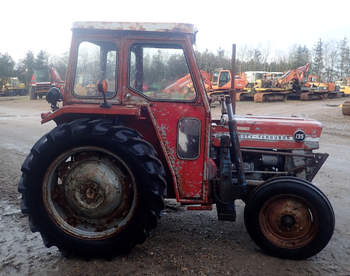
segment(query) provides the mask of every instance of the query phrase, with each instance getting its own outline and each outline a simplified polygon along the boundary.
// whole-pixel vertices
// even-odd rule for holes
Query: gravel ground
[[[17,191],[17,185],[20,175],[20,166],[34,142],[53,127],[54,123],[40,125],[40,112],[48,110],[49,106],[45,101],[28,101],[27,97],[0,98],[0,275],[179,275],[183,274],[210,275],[350,275],[350,188],[348,172],[350,168],[350,116],[344,117],[339,106],[345,99],[306,102],[290,101],[283,103],[265,103],[239,102],[236,113],[243,114],[295,115],[317,119],[325,125],[321,141],[320,152],[327,152],[331,155],[316,177],[314,181],[328,196],[335,210],[336,224],[334,236],[326,248],[319,254],[305,261],[297,261],[283,260],[265,255],[251,240],[246,231],[242,219],[244,205],[239,203],[236,222],[218,222],[215,211],[187,211],[173,200],[167,203],[173,207],[166,209],[158,227],[144,244],[136,246],[129,255],[116,257],[112,260],[92,260],[88,261],[75,258],[69,259],[62,257],[55,246],[49,249],[44,246],[39,234],[30,232],[27,220],[20,212],[20,197]],[[213,109],[213,115],[218,117],[219,109]]]

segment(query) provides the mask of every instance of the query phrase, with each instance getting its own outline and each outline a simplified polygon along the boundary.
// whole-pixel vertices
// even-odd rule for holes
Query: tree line
[[[348,40],[345,38],[339,41],[326,41],[319,39],[310,50],[306,45],[294,45],[286,54],[272,55],[269,48],[257,48],[245,46],[238,48],[237,52],[236,63],[238,72],[253,71],[285,72],[291,69],[295,69],[308,63],[310,64],[309,72],[318,76],[321,81],[330,82],[338,80],[343,80],[350,76],[350,49]],[[0,80],[15,76],[27,84],[30,82],[34,70],[42,69],[50,65],[55,67],[63,79],[66,72],[68,61],[68,53],[58,56],[51,56],[46,52],[42,50],[36,56],[32,51],[28,51],[23,58],[16,63],[8,53],[0,54]],[[214,52],[208,50],[200,51],[196,50],[196,56],[198,65],[201,70],[211,73],[217,68],[231,69],[231,60],[230,53],[226,53],[221,47]],[[154,59],[147,61],[153,72],[147,72],[159,76],[162,72],[162,67],[159,60]],[[174,57],[167,62],[173,62],[172,70],[176,71],[181,61]],[[177,75],[175,71],[174,75]]]
[[[6,81],[7,78],[14,77],[18,77],[21,82],[24,82],[27,86],[30,82],[34,71],[47,68],[50,66],[54,66],[62,78],[64,78],[66,72],[68,61],[68,55],[67,53],[60,56],[50,56],[46,51],[42,50],[36,55],[31,51],[28,51],[23,59],[16,63],[12,57],[7,53],[4,54],[0,53],[0,84]]]
[[[326,41],[319,39],[310,50],[306,45],[294,45],[287,54],[282,55],[272,56],[269,48],[253,48],[245,46],[238,48],[236,60],[237,72],[256,71],[281,72],[285,72],[291,69],[295,69],[309,63],[310,65],[309,73],[317,75],[321,81],[328,82],[332,82],[350,77],[350,49],[348,40],[345,38],[339,41]],[[205,70],[211,74],[215,68],[231,69],[231,57],[225,53],[224,49],[218,49],[216,53],[206,50],[202,52],[196,51],[197,61],[201,70]]]

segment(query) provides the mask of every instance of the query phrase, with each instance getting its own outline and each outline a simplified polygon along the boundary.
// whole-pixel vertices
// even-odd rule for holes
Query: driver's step
[[[217,203],[216,206],[218,218],[218,220],[223,221],[235,221],[236,219],[236,213],[235,206],[234,202],[230,203],[226,203],[228,204],[221,203]]]

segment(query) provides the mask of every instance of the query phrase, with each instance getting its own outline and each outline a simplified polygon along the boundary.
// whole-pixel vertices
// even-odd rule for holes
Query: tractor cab
[[[106,92],[107,99],[113,104],[129,104],[156,101],[179,102],[197,102],[201,99],[202,87],[195,86],[194,83],[201,83],[192,50],[192,43],[195,39],[195,28],[189,24],[167,24],[145,23],[141,24],[129,23],[110,23],[78,22],[73,25],[73,37],[68,79],[64,95],[64,105],[80,102],[91,103],[99,102],[103,96],[96,87],[99,80],[106,80],[108,88]],[[186,82],[178,83],[182,78],[186,78]]]
[[[140,132],[146,140],[156,147],[160,157],[167,165],[168,191],[182,202],[205,204],[209,203],[208,192],[208,177],[212,162],[209,161],[210,125],[211,120],[209,104],[201,76],[197,66],[192,46],[195,40],[196,28],[189,24],[128,23],[114,23],[78,22],[73,25],[73,34],[70,59],[63,99],[63,107],[52,113],[43,114],[43,123],[54,119],[58,124],[80,117],[85,114],[93,118],[101,116],[116,119]],[[98,89],[98,83],[104,82],[105,91]],[[108,108],[101,108],[105,96]],[[192,174],[193,169],[199,173]]]

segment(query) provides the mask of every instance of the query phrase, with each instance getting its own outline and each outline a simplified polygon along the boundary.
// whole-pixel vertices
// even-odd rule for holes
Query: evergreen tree
[[[38,54],[35,59],[35,69],[38,70],[48,68],[48,55],[45,51],[41,50]]]
[[[209,73],[213,73],[214,70],[218,67],[217,64],[217,56],[216,56],[207,49],[203,52],[196,51],[196,56],[198,65],[201,71],[202,70],[203,70]]]
[[[4,78],[13,77],[15,63],[11,56],[8,54],[7,53],[3,54],[0,53],[0,78]]]
[[[296,48],[291,51],[290,56],[290,63],[291,69],[295,69],[299,67],[303,66],[307,63],[308,63],[310,59],[310,55],[309,50],[304,44],[304,46],[298,45]]]
[[[31,79],[34,72],[35,64],[35,60],[34,55],[32,51],[28,51],[26,54],[25,58],[18,64],[17,73],[22,82],[23,80],[27,86],[28,85]]]

